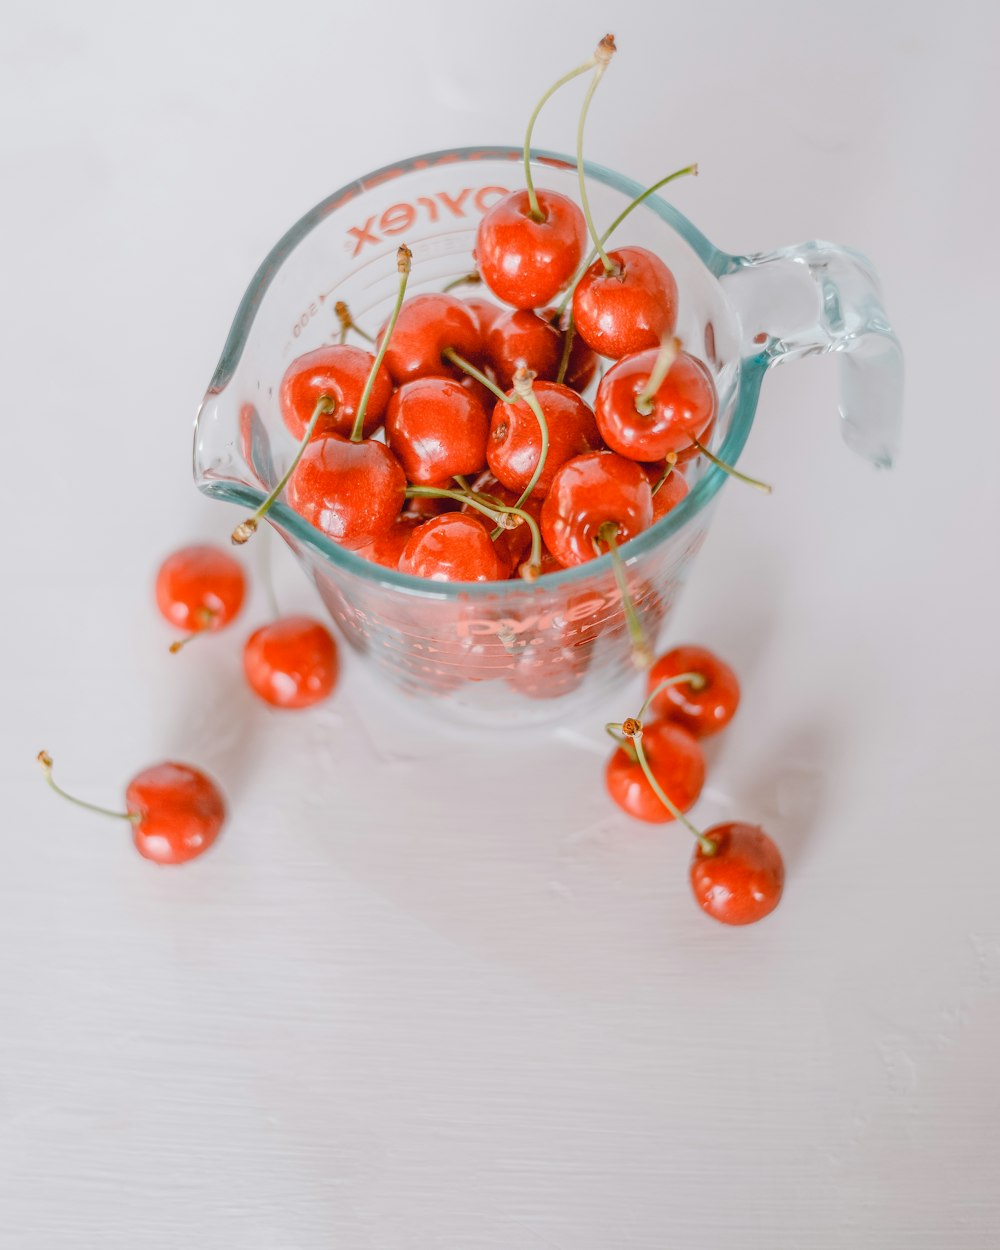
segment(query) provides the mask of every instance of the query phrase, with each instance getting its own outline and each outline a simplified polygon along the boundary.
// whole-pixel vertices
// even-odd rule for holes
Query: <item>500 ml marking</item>
[[[471,206],[481,214],[509,193],[504,187],[488,186],[477,189],[467,187],[453,195],[443,191],[420,197],[412,202],[401,202],[390,206],[380,214],[372,214],[363,226],[348,228],[345,249],[351,250],[352,258],[358,256],[365,244],[370,243],[377,246],[385,241],[381,236],[398,235],[411,229],[424,216],[431,223],[437,223],[444,208],[456,219],[468,216],[469,199],[471,195]]]
[[[317,314],[319,310],[319,306],[317,302],[313,300],[308,306],[300,315],[292,327],[292,333],[295,338],[299,337],[303,331]]]

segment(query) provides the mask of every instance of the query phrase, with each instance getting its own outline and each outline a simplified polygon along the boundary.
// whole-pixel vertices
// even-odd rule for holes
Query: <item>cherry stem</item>
[[[680,810],[665,793],[653,774],[642,746],[642,725],[637,722],[638,727],[631,733],[625,730],[627,736],[631,738],[638,762],[651,788],[673,817],[685,826],[698,841],[704,854],[708,856],[714,855],[717,850],[717,844],[703,834]]]
[[[538,577],[541,566],[541,535],[536,521],[531,515],[517,506],[510,506],[494,501],[490,497],[443,488],[424,486],[408,486],[405,493],[409,497],[449,498],[463,503],[485,515],[498,524],[491,536],[494,542],[502,530],[516,527],[518,521],[503,524],[503,517],[515,517],[528,525],[532,536],[530,560],[522,568],[521,577],[531,582]],[[490,502],[484,502],[488,497]]]
[[[767,483],[743,473],[717,457],[697,439],[693,439],[693,446],[713,464],[727,474],[764,493],[770,495],[773,491],[773,487]]]
[[[346,303],[338,300],[334,307],[334,312],[340,323],[341,328],[339,342],[344,344],[348,330],[353,330],[366,341],[373,344],[375,341],[374,337],[360,327],[354,320]]]
[[[126,820],[133,824],[138,823],[141,818],[137,813],[115,811],[80,799],[63,790],[54,780],[52,776],[53,760],[45,750],[39,752],[36,758],[43,771],[46,782],[51,789],[61,797],[82,808],[109,817]]]
[[[637,761],[637,755],[630,739],[620,732],[623,728],[621,724],[617,723],[609,723],[605,725],[605,731],[616,743],[618,747],[624,751],[633,761]]]
[[[260,520],[264,517],[283,490],[302,457],[311,439],[321,415],[334,411],[337,402],[331,397],[324,395],[318,399],[296,452],[283,476],[254,513],[238,525],[232,532],[231,540],[234,545],[241,545],[247,542],[257,530]]]
[[[632,646],[632,657],[635,667],[641,670],[649,669],[653,662],[653,657],[627,584],[624,561],[617,544],[618,526],[615,521],[607,521],[600,526],[594,544],[597,551],[601,542],[606,545],[610,554],[615,578],[621,595],[626,623]]]
[[[583,159],[583,139],[586,118],[591,100],[616,49],[613,36],[607,35],[598,46],[594,58],[596,62],[593,77],[585,95],[578,121],[576,150],[577,166],[581,205],[587,226],[596,251],[603,262],[606,274],[617,273],[617,266],[609,260],[594,224],[587,195]]]
[[[538,460],[532,475],[514,507],[520,508],[532,493],[544,469],[549,447],[549,432],[547,422],[540,404],[533,390],[533,380],[536,375],[525,367],[524,362],[519,362],[513,379],[513,388],[517,396],[525,402],[534,415],[539,426],[541,443]]]
[[[561,357],[555,381],[560,384],[564,383],[569,363],[575,331],[575,325],[572,312],[570,312],[565,329]]]
[[[652,369],[645,385],[635,400],[635,409],[640,415],[649,416],[653,410],[653,401],[656,394],[677,358],[681,349],[680,339],[672,336],[662,343]]]
[[[477,269],[473,270],[450,281],[442,289],[442,293],[446,293],[463,285],[479,285],[482,281],[481,276]]]
[[[359,403],[349,441],[357,443],[362,441],[363,424],[368,403],[380,368],[388,347],[404,298],[412,261],[412,253],[406,244],[402,244],[396,252],[397,268],[400,276],[399,287],[394,307],[389,320],[381,337],[381,341]]]
[[[529,202],[529,215],[535,223],[545,221],[545,215],[541,210],[534,187],[530,169],[531,141],[534,125],[543,107],[555,92],[576,77],[588,71],[598,63],[598,57],[596,52],[586,61],[563,76],[548,88],[536,105],[529,119],[525,137],[523,157],[525,179]]]
[[[652,703],[663,690],[669,687],[680,684],[689,684],[693,690],[701,690],[706,686],[707,681],[703,674],[696,671],[691,671],[664,679],[650,692],[643,704],[636,718],[640,721]]]
[[[657,492],[661,489],[673,472],[677,461],[677,454],[673,452],[669,452],[665,458],[666,464],[665,470],[660,478],[652,489],[651,493],[654,497]]]
[[[197,608],[194,614],[198,623],[197,628],[187,635],[171,643],[168,649],[171,654],[177,654],[189,643],[194,639],[200,637],[211,629],[212,622],[218,614],[211,608],[203,605]]]
[[[511,403],[509,397],[485,374],[451,347],[442,350],[442,356],[489,390],[500,402]]]
[[[664,186],[681,177],[689,175],[697,176],[699,171],[698,164],[694,163],[672,173],[653,184],[627,205],[600,237],[602,245],[607,243],[610,237],[634,209]],[[595,248],[585,260],[558,307],[560,313],[564,312],[571,299],[578,281],[596,259],[598,254]]]

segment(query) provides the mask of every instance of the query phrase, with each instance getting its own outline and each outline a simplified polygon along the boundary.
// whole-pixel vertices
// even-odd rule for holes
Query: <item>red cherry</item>
[[[477,317],[464,301],[443,293],[429,293],[411,297],[403,303],[384,358],[384,364],[396,385],[401,385],[426,376],[446,376],[459,378],[463,375],[459,369],[442,358],[442,352],[449,348],[473,362],[481,357],[482,341]],[[379,344],[385,329],[384,325],[379,334]]]
[[[691,734],[672,722],[655,720],[644,725],[642,733],[642,746],[651,771],[657,782],[679,810],[685,812],[694,805],[702,789],[705,775],[704,759],[699,744]],[[674,819],[648,782],[638,762],[623,745],[613,753],[607,765],[605,779],[608,791],[614,801],[631,816],[648,823],[666,823]]]
[[[487,581],[504,579],[509,571],[503,553],[498,551],[491,539],[489,527],[475,516],[463,513],[450,513],[429,520],[414,531],[403,550],[399,564],[400,572],[437,581]]]
[[[602,436],[609,447],[620,454],[636,460],[654,461],[687,448],[701,435],[715,417],[717,402],[715,388],[707,369],[697,360],[683,351],[678,354],[662,382],[650,399],[651,410],[645,414],[640,409],[643,394],[657,359],[658,351],[648,350],[622,359],[606,373],[599,387],[595,404],[595,416]]]
[[[689,487],[682,471],[675,466],[669,475],[664,480],[663,475],[666,466],[662,463],[655,466],[646,466],[653,493],[653,523],[658,522],[688,494]]]
[[[384,444],[370,440],[354,443],[334,433],[310,442],[288,482],[287,497],[290,506],[329,538],[348,549],[367,546],[388,529],[399,514],[405,497],[406,477],[398,461]]]
[[[555,314],[549,309],[541,315],[531,310],[519,309],[500,316],[494,323],[485,339],[485,350],[500,387],[506,390],[512,386],[515,372],[521,362],[541,380],[556,380],[562,356],[565,335],[552,320]],[[573,390],[581,391],[589,384],[596,370],[596,358],[580,337],[574,335],[564,383]]]
[[[246,642],[243,655],[245,676],[252,690],[262,699],[273,706],[294,709],[309,706],[327,697],[334,687],[338,673],[338,660],[335,640],[323,624],[308,617],[292,616],[278,619],[256,630]]]
[[[498,318],[504,315],[504,309],[490,301],[477,296],[466,297],[463,301],[472,312],[476,318],[482,342],[485,343],[488,333]]]
[[[458,511],[462,507],[458,501],[445,497],[423,496],[412,496],[407,498],[402,516],[415,516],[422,520],[445,513]],[[432,483],[433,487],[441,489],[455,489],[454,483],[448,479],[443,481]]]
[[[601,449],[602,444],[592,410],[574,390],[555,382],[533,382],[533,390],[545,417],[549,432],[549,445],[545,464],[532,493],[538,498],[547,495],[558,468],[574,457]],[[536,468],[541,450],[541,434],[536,415],[522,398],[514,398],[509,402],[496,402],[490,424],[487,458],[493,474],[505,485],[519,494],[526,488]]]
[[[595,558],[595,542],[603,525],[614,522],[618,528],[616,541],[621,544],[636,536],[652,523],[653,508],[650,484],[641,465],[608,452],[595,452],[566,461],[556,473],[542,508],[542,533],[549,550],[566,568]]]
[[[733,670],[709,650],[700,646],[687,645],[674,648],[660,657],[649,672],[647,692],[652,693],[665,679],[692,672],[700,674],[705,683],[698,689],[686,682],[666,686],[651,704],[654,713],[681,725],[696,737],[706,737],[724,728],[733,718],[740,700],[739,682]]]
[[[670,269],[653,253],[642,247],[624,247],[609,253],[609,259],[618,267],[616,272],[608,273],[602,260],[598,259],[583,275],[575,288],[573,298],[573,316],[577,331],[586,344],[595,352],[614,359],[649,348],[657,348],[662,340],[673,333],[676,326],[678,297],[676,282]]]
[[[476,398],[458,382],[443,378],[422,378],[401,386],[390,400],[386,416],[386,434],[389,446],[398,458],[409,480],[415,484],[426,485],[458,475],[479,473],[485,466],[489,418],[487,412]]]
[[[511,192],[493,205],[480,220],[475,249],[476,260],[482,279],[497,297],[517,308],[528,309],[541,307],[556,297],[570,281],[582,258],[587,239],[586,223],[579,207],[567,197],[549,190],[536,190],[543,221],[536,221],[531,218],[528,191],[523,189]]]
[[[678,466],[684,466],[701,455],[701,449],[693,443],[676,453]],[[710,445],[717,418],[714,418],[698,436],[698,441],[706,446]],[[492,402],[492,398],[488,402]]]
[[[324,346],[293,361],[283,377],[279,396],[282,415],[287,427],[296,440],[301,440],[318,401],[325,396],[334,400],[333,410],[320,418],[314,429],[314,437],[333,432],[347,436],[351,434],[358,406],[374,362],[374,356],[360,347],[339,344]],[[392,381],[384,365],[379,368],[365,412],[363,433],[368,436],[379,426],[392,393]]]
[[[240,610],[245,596],[246,580],[240,563],[224,550],[210,545],[193,545],[174,552],[161,565],[156,577],[155,590],[157,606],[167,621],[177,628],[194,633],[204,630],[217,630],[228,624]]]
[[[416,527],[423,523],[425,517],[414,512],[404,512],[395,520],[387,531],[378,537],[369,545],[356,549],[356,554],[372,562],[394,570],[398,569],[399,559],[406,544]],[[437,515],[432,512],[427,515]]]
[[[133,838],[136,848],[142,856],[161,864],[179,864],[199,856],[211,846],[221,829],[226,813],[224,800],[217,786],[206,774],[184,763],[165,762],[143,770],[132,779],[126,790],[126,805],[133,822]]]
[[[496,400],[495,393],[477,379],[467,374],[459,380],[459,384],[472,397],[477,400],[485,412],[489,415]]]
[[[707,854],[700,843],[696,844],[690,867],[690,882],[696,901],[712,917],[724,924],[739,925],[754,923],[773,911],[780,901],[784,882],[784,866],[780,851],[762,828],[744,823],[733,822],[716,826],[706,831],[704,836],[716,846],[714,854]]]

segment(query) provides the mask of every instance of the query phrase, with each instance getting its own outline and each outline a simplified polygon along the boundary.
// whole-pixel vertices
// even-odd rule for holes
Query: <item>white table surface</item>
[[[510,0],[501,5],[96,3],[8,10],[0,46],[5,430],[0,912],[0,1245],[5,1250],[828,1250],[994,1250],[1000,1242],[998,696],[997,160],[999,25],[984,3],[679,5]],[[264,252],[304,210],[349,178],[414,150],[518,138],[535,93],[588,51],[611,22],[621,53],[593,107],[588,154],[647,182],[691,158],[703,171],[675,200],[720,246],[755,251],[819,236],[853,244],[874,257],[909,361],[905,454],[891,475],[872,472],[839,441],[833,362],[813,360],[769,376],[745,463],[778,484],[772,500],[729,486],[670,636],[706,642],[732,661],[745,685],[741,715],[711,754],[710,790],[700,814],[761,819],[785,850],[789,884],[779,912],[755,928],[731,931],[702,918],[688,898],[686,835],[632,825],[603,794],[601,715],[577,733],[490,738],[428,726],[368,685],[353,656],[330,705],[296,717],[269,713],[242,689],[237,640],[268,611],[258,591],[238,630],[172,660],[149,590],[158,558],[188,540],[225,537],[235,515],[195,493],[189,471],[191,421],[241,293]],[[59,804],[43,787],[33,756],[46,746],[64,784],[111,803],[136,769],[176,755],[215,771],[232,801],[232,820],[213,853],[182,871],[161,870],[135,856],[120,828]],[[570,147],[578,93],[568,92],[539,123],[539,145]],[[279,551],[278,590],[289,607],[314,607],[309,587]]]

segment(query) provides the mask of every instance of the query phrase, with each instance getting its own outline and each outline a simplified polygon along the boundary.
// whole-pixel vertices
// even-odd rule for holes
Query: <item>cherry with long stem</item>
[[[655,795],[676,820],[685,826],[698,842],[704,855],[713,856],[718,849],[717,844],[694,825],[666,794],[654,775],[644,751],[642,743],[643,726],[640,716],[627,718],[623,723],[611,723],[606,726],[606,731],[617,740],[617,730],[634,750],[636,760]],[[674,681],[689,680],[698,674],[685,674]],[[671,684],[669,680],[661,685]]]
[[[594,539],[595,554],[601,555],[601,544],[606,547],[611,558],[613,571],[622,601],[624,615],[631,643],[633,664],[640,670],[645,670],[652,666],[653,657],[633,599],[627,583],[624,561],[617,543],[618,525],[616,521],[608,521],[601,525]]]
[[[345,301],[337,301],[334,306],[334,312],[341,326],[339,339],[340,345],[345,342],[348,331],[352,330],[368,343],[374,344],[375,340],[373,336],[363,329],[355,321]]]
[[[534,222],[543,222],[545,218],[538,201],[531,174],[530,162],[532,133],[536,121],[542,109],[549,99],[564,85],[598,65],[604,46],[609,43],[612,53],[614,49],[614,36],[606,35],[593,55],[584,62],[564,75],[547,89],[536,105],[529,119],[525,136],[523,157],[525,180],[529,203],[529,215]]]
[[[362,441],[363,423],[369,399],[385,355],[405,297],[405,293],[412,264],[412,252],[406,244],[402,244],[397,251],[397,268],[400,278],[396,300],[388,322],[381,337],[381,342],[359,403],[353,428],[350,437],[351,442],[358,443]]]
[[[274,502],[284,490],[307,447],[320,417],[334,411],[335,401],[329,396],[321,396],[316,404],[296,453],[284,474],[252,516],[241,522],[232,532],[231,541],[236,545],[241,545],[247,542],[258,529],[260,520],[268,513]]]
[[[704,688],[706,681],[704,675],[695,671],[689,671],[667,678],[657,684],[647,697],[634,721],[640,721],[654,699],[665,689],[671,686],[688,683],[695,691]],[[607,723],[604,731],[633,759],[637,760],[637,754],[631,740],[621,733],[622,723]]]
[[[41,767],[47,784],[56,794],[77,806],[98,814],[127,821],[134,825],[138,823],[141,818],[137,813],[118,811],[88,802],[73,795],[62,789],[55,781],[52,775],[53,761],[50,755],[44,750],[39,752],[36,758]]]
[[[602,246],[606,245],[614,231],[621,225],[631,212],[659,190],[673,181],[685,176],[697,176],[700,168],[696,162],[675,171],[648,187],[625,207],[601,235],[600,242]],[[558,311],[561,315],[568,307],[579,279],[590,267],[599,255],[595,247],[582,263],[576,275],[570,284],[558,306]]]
[[[596,251],[603,263],[607,273],[611,274],[617,271],[616,265],[608,258],[594,224],[587,193],[583,157],[583,141],[586,118],[592,98],[616,50],[614,38],[610,33],[603,38],[595,52],[594,59],[595,63],[593,77],[585,95],[578,121],[576,149],[578,179],[582,211]]]
[[[765,494],[773,493],[772,485],[744,473],[719,458],[697,439],[693,439],[692,444],[698,451],[702,455],[714,465],[728,475],[752,487]]]
[[[651,493],[654,497],[665,484],[673,472],[677,462],[677,454],[672,452],[665,457],[665,468],[663,473],[654,486],[652,486]]]
[[[534,470],[520,497],[514,506],[520,508],[531,495],[544,469],[548,453],[550,439],[547,421],[541,406],[534,393],[532,384],[535,376],[522,362],[518,366],[513,379],[513,389],[518,397],[531,409],[539,426],[540,438],[540,447],[538,460]]]

